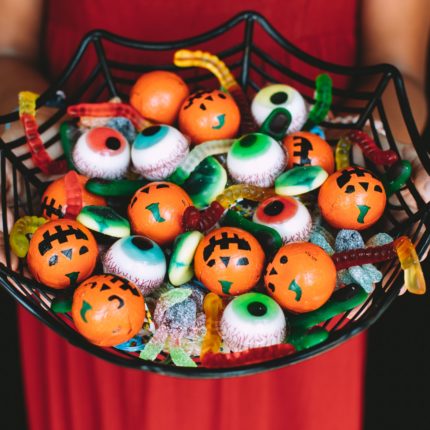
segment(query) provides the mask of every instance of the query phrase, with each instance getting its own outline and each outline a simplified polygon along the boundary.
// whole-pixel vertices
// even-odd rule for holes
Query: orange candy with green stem
[[[337,171],[329,176],[320,189],[318,197],[318,204],[325,220],[335,228],[344,229],[363,230],[373,225],[382,216],[386,203],[386,195],[382,183],[372,172],[357,166]]]
[[[264,282],[267,290],[274,300],[285,309],[298,313],[308,312],[319,308],[329,299],[336,285],[336,268],[330,256],[318,246],[308,242],[299,242],[285,245],[279,249],[267,267],[264,277]]]
[[[214,140],[229,139],[235,137],[238,132],[240,124],[240,112],[238,107],[234,100],[230,95],[219,90],[211,91],[199,91],[189,96],[182,105],[179,114],[179,127],[182,133],[188,136],[194,144],[199,144],[206,141]]]
[[[189,90],[186,84],[181,77],[174,73],[166,71],[153,71],[144,74],[139,78],[131,89],[130,98],[130,104],[148,120],[158,123],[168,124],[170,125],[174,123],[177,117],[180,108],[183,102],[189,94]]]
[[[101,346],[114,346],[127,341],[137,334],[142,327],[145,317],[145,308],[143,296],[134,284],[126,279],[112,274],[104,274],[90,277],[81,284],[74,293],[72,307],[72,317],[78,331],[92,343]]]
[[[194,259],[194,269],[196,278],[206,286],[211,291],[222,296],[242,294],[250,290],[256,285],[260,278],[264,263],[265,256],[264,252],[259,243],[251,234],[239,228],[228,227],[224,227],[212,231],[204,237],[197,248]]]
[[[128,207],[128,216],[134,234],[143,235],[153,240],[161,246],[170,244],[177,236],[183,232],[182,223],[183,214],[188,207],[192,205],[192,201],[186,192],[181,188],[173,183],[165,182],[152,182],[138,190],[132,198]]]

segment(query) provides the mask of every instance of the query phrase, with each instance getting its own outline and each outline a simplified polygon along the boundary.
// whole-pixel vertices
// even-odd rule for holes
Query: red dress
[[[220,380],[190,380],[173,378],[114,366],[72,346],[21,309],[19,313],[23,372],[30,430],[92,430],[161,429],[227,429],[357,430],[362,427],[362,413],[364,378],[365,338],[360,336],[321,356],[287,368],[254,376]],[[212,5],[196,0],[188,0],[179,4],[178,0],[153,1],[131,0],[120,2],[113,0],[84,0],[71,2],[50,0],[47,5],[48,16],[45,37],[46,52],[51,72],[55,75],[61,72],[84,34],[92,28],[104,28],[122,35],[149,41],[173,40],[199,34],[222,23],[244,9],[240,2],[219,0]],[[286,37],[305,51],[325,60],[346,64],[355,64],[356,15],[356,1],[334,0],[330,1],[310,0],[271,1],[247,0],[246,9],[259,11]]]

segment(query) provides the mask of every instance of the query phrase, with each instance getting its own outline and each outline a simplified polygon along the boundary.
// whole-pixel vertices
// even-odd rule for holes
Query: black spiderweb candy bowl
[[[353,68],[324,62],[303,52],[286,40],[258,13],[244,12],[226,23],[202,35],[176,42],[150,43],[127,39],[101,30],[93,31],[85,37],[60,78],[37,101],[38,108],[53,99],[59,90],[65,90],[67,96],[64,102],[38,130],[43,133],[64,117],[67,106],[79,102],[106,101],[116,95],[127,101],[129,90],[140,74],[153,69],[173,70],[183,76],[192,88],[216,88],[218,84],[212,75],[201,69],[177,69],[172,62],[174,52],[180,48],[201,49],[217,54],[229,67],[250,97],[266,83],[275,82],[286,83],[298,89],[309,103],[313,102],[315,76],[324,72],[332,76],[334,101],[332,108],[334,114],[354,118],[350,123],[326,122],[321,125],[332,130],[364,129],[365,124],[378,145],[382,145],[377,129],[377,118],[381,122],[386,138],[385,144],[398,153],[395,136],[386,115],[382,97],[388,85],[394,86],[402,116],[404,132],[408,135],[426,171],[430,174],[430,162],[411,113],[402,78],[397,69],[389,65]],[[3,234],[6,245],[6,265],[0,265],[0,283],[21,305],[71,343],[99,357],[119,365],[177,376],[206,378],[244,375],[282,367],[310,358],[336,346],[369,327],[377,320],[397,296],[403,284],[403,276],[398,262],[393,260],[381,266],[384,278],[359,308],[323,325],[329,332],[328,340],[315,346],[284,357],[245,366],[215,369],[174,367],[166,355],[160,354],[155,362],[143,361],[137,354],[112,348],[101,348],[90,343],[77,332],[70,315],[54,313],[49,307],[55,292],[27,277],[23,261],[16,272],[11,267],[11,251],[8,245],[10,231],[13,225],[7,218],[5,209],[9,206],[16,220],[19,216],[38,214],[40,197],[48,182],[36,168],[30,169],[25,166],[31,156],[23,152],[26,142],[23,136],[10,142],[1,141],[0,166],[2,217]],[[408,235],[415,244],[419,256],[424,256],[429,244],[429,207],[420,196],[411,180],[397,195],[396,204],[388,203],[383,219],[378,225],[394,236]],[[370,77],[375,84],[373,90],[363,91],[348,89],[347,83]],[[0,125],[19,121],[17,111],[0,117]],[[43,143],[48,148],[60,139],[58,132]],[[82,66],[86,69],[85,78],[81,80]],[[405,201],[405,193],[409,194],[412,200]],[[367,167],[373,171],[375,167],[368,163]],[[6,169],[10,178],[9,184],[6,179]]]

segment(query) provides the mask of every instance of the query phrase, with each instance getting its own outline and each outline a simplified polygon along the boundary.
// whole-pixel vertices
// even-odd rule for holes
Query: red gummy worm
[[[288,344],[280,344],[266,347],[254,348],[239,352],[223,354],[225,353],[217,353],[207,352],[201,360],[201,366],[209,368],[223,368],[243,366],[262,362],[290,355],[296,351],[294,345]]]
[[[239,85],[235,85],[229,88],[229,92],[237,104],[239,108],[241,115],[241,134],[245,134],[255,132],[259,129],[253,117],[250,109],[249,102],[246,95],[242,89]]]
[[[82,190],[82,186],[79,180],[79,175],[74,171],[69,171],[64,177],[64,182],[65,186],[67,207],[66,209],[65,218],[71,219],[75,219],[80,212],[83,206]]]
[[[84,103],[68,106],[67,111],[68,115],[75,117],[82,117],[86,116],[91,117],[124,117],[130,120],[137,130],[141,130],[148,125],[148,121],[143,118],[139,112],[131,105],[124,103],[103,102],[105,103]]]
[[[394,242],[385,245],[365,248],[354,249],[336,253],[331,256],[335,264],[337,270],[348,268],[354,266],[360,266],[364,264],[370,264],[382,262],[396,258],[397,254],[394,248]]]
[[[42,173],[49,175],[64,173],[67,171],[67,164],[66,160],[53,160],[44,146],[38,131],[38,126],[34,116],[27,114],[22,114],[20,119],[23,126],[28,145],[34,165],[40,169]]]
[[[390,166],[398,161],[398,156],[396,152],[392,150],[386,150],[384,151],[376,145],[375,141],[367,134],[360,130],[353,130],[347,135],[351,142],[357,144],[362,150],[365,156],[376,165],[383,165]]]
[[[184,212],[182,220],[182,224],[184,231],[190,231],[197,230],[201,232],[205,232],[215,225],[219,220],[224,213],[225,209],[221,204],[214,200],[208,208],[201,212],[193,206],[188,207]]]

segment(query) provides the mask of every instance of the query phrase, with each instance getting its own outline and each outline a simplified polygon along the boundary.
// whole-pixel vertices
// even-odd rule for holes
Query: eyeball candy
[[[386,195],[382,184],[373,173],[360,167],[349,167],[349,168],[333,173],[325,182],[320,189],[318,199],[318,204],[321,210],[322,215],[327,222],[334,227],[341,229],[362,230],[367,228],[374,224],[382,215],[385,208],[386,200]]]
[[[237,182],[263,187],[269,187],[273,186],[275,179],[284,169],[287,160],[287,156],[282,149],[278,142],[271,137],[267,135],[259,133],[253,133],[243,136],[235,141],[228,153],[227,160],[227,167],[230,174]]]
[[[280,107],[288,110],[292,116],[292,120],[288,130],[289,133],[293,133],[300,130],[305,123],[307,118],[307,109],[305,101],[299,92],[290,86],[282,84],[273,84],[261,89],[255,96],[251,105],[251,111],[257,123],[261,126],[265,120],[273,110]]]
[[[132,87],[130,95],[130,104],[144,117],[150,121],[166,124],[173,124],[177,117],[181,105],[189,94],[189,90],[182,78],[174,73],[166,71],[152,71],[141,76]]]
[[[166,245],[172,242],[182,231],[182,220],[185,210],[192,205],[190,197],[178,186],[172,183],[166,182],[153,182],[141,188],[134,194],[128,207],[128,214],[132,229],[135,234],[146,236],[160,245]]]
[[[218,90],[211,91],[198,91],[187,98],[182,105],[179,114],[179,127],[182,133],[190,137],[191,141],[196,144],[211,140],[229,139],[235,137],[238,132],[240,124],[240,112],[238,107],[232,97],[228,94]]]
[[[134,284],[124,278],[112,274],[94,275],[87,279],[78,287],[74,293],[72,307],[72,317],[77,330],[93,344],[106,347],[118,345],[129,340],[137,334],[142,327],[145,317],[145,311],[144,298]]]
[[[156,125],[145,128],[137,135],[132,147],[131,154],[131,159],[136,171],[149,180],[161,180],[166,178],[172,174],[176,168],[185,158],[189,154],[188,142],[184,135],[174,128],[168,125]]]
[[[161,285],[164,279],[166,272],[166,260],[163,252],[159,246],[153,241],[143,236],[129,236],[116,241],[108,250],[103,258],[103,267],[105,272],[119,275],[133,282],[145,297]]]
[[[284,308],[293,312],[300,313],[312,311],[322,306],[330,297],[336,285],[336,268],[330,256],[318,246],[307,242],[285,244],[275,255],[267,267],[264,277],[264,283],[269,294]]]
[[[249,233],[241,229],[229,227],[225,227],[214,230],[204,237],[197,248],[194,259],[194,270],[196,278],[206,286],[210,291],[223,296],[241,294],[250,290],[254,287],[260,278],[265,258],[264,252],[257,240]]]
[[[68,206],[68,202],[70,195],[70,188],[66,186],[64,175],[50,184],[46,189],[42,196],[41,213],[44,218],[51,220],[62,218],[65,216]],[[86,190],[85,185],[89,178],[75,174],[81,194],[82,206],[93,205],[102,206],[106,205],[106,200],[102,197],[93,194]]]
[[[299,201],[291,197],[274,196],[263,201],[257,208],[253,216],[253,221],[259,224],[265,225],[274,229],[280,234],[284,243],[307,241],[310,237],[312,226],[312,221],[311,216],[307,208]]]
[[[73,161],[79,172],[89,177],[96,177],[106,179],[117,179],[122,177],[128,169],[130,161],[130,148],[128,143],[124,136],[116,130],[106,127],[94,128],[82,134],[76,142],[73,152]]]
[[[285,316],[280,306],[271,298],[261,293],[247,293],[235,298],[226,306],[221,319],[220,329],[225,346],[234,352],[238,352],[248,349],[274,345],[284,342],[287,332]]]
[[[333,151],[329,144],[323,139],[317,135],[309,132],[296,132],[286,136],[283,140],[283,146],[289,155],[287,166],[288,169],[298,166],[306,166],[311,165],[316,166],[320,166],[330,174],[334,172],[334,156]]]
[[[27,256],[27,261],[29,269],[35,280],[55,289],[63,289],[74,285],[91,275],[95,267],[98,254],[97,244],[91,232],[85,227],[75,220],[59,219],[43,224],[32,236]]]

